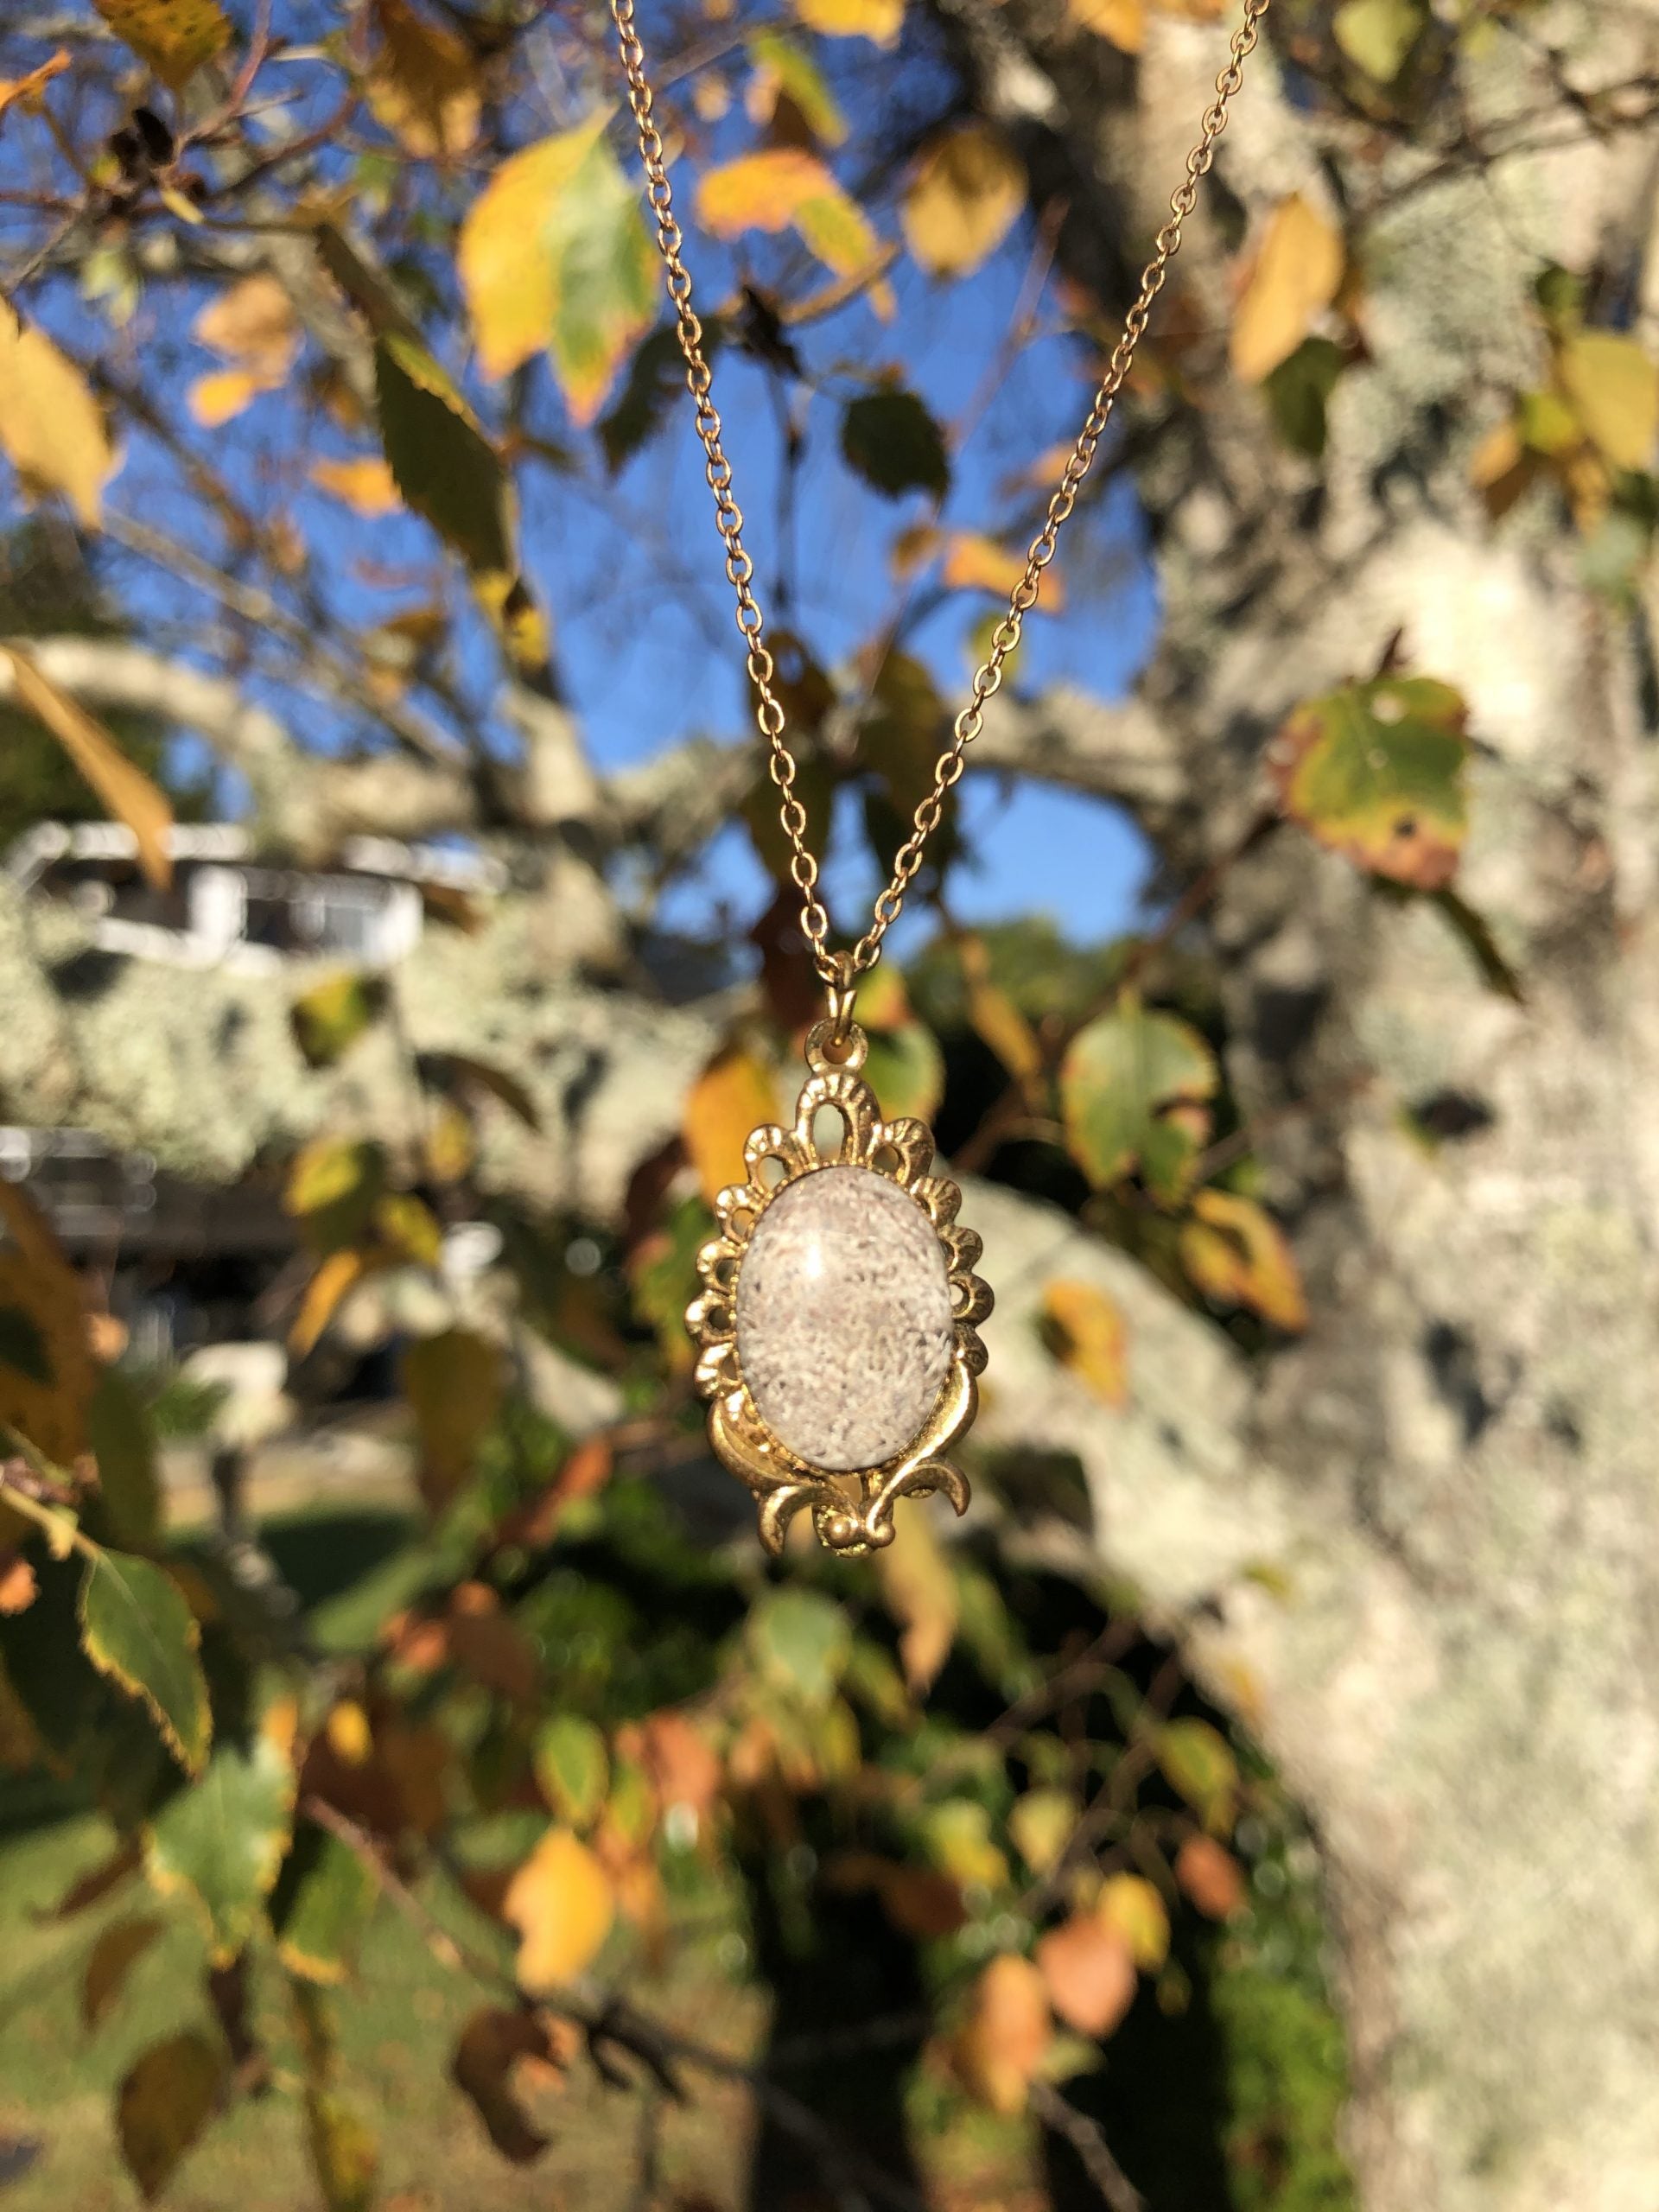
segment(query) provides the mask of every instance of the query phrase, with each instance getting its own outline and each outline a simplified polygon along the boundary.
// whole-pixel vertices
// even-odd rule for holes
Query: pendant
[[[767,1124],[752,1133],[743,1152],[747,1179],[721,1191],[715,1206],[720,1233],[703,1245],[696,1261],[702,1290],[686,1312],[687,1327],[700,1350],[695,1382],[710,1405],[708,1432],[716,1456],[757,1494],[760,1541],[775,1556],[795,1513],[810,1506],[817,1537],[831,1551],[854,1557],[892,1543],[896,1501],[942,1491],[960,1515],[970,1497],[967,1478],[943,1456],[971,1425],[986,1355],[976,1326],[992,1311],[992,1292],[974,1272],[982,1240],[956,1222],[961,1193],[951,1181],[931,1174],[933,1137],[919,1119],[882,1120],[875,1094],[861,1076],[868,1044],[855,1024],[829,1019],[814,1026],[804,1044],[809,1071],[792,1128]],[[840,1117],[841,1142],[826,1152],[814,1135],[823,1109]]]

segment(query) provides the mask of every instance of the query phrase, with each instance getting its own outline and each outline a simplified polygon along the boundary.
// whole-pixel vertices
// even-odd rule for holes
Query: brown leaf
[[[1195,1906],[1211,1919],[1224,1920],[1231,1918],[1243,1909],[1247,1899],[1243,1872],[1234,1857],[1215,1839],[1201,1834],[1192,1835],[1184,1842],[1177,1857],[1175,1869],[1177,1879]]]
[[[966,1924],[968,1916],[960,1886],[949,1874],[936,1869],[919,1867],[869,1853],[845,1853],[828,1862],[824,1876],[833,1888],[850,1892],[873,1889],[893,1927],[913,1941],[931,1941],[954,1934]]]
[[[404,0],[372,0],[371,15],[377,37],[365,86],[369,105],[377,120],[396,137],[404,150],[420,159],[463,153],[476,138],[481,102],[478,64],[470,46],[446,26],[427,19]]]
[[[569,1829],[552,1828],[512,1878],[503,1901],[502,1916],[520,1932],[516,1975],[521,1987],[534,1993],[556,1989],[585,1970],[601,1948],[612,1923],[614,1904],[613,1888],[594,1853]]]
[[[173,879],[170,845],[174,817],[169,802],[152,780],[128,759],[111,734],[41,673],[25,654],[13,645],[3,649],[10,664],[13,696],[54,738],[104,804],[134,834],[140,867],[150,884],[165,890]],[[3,377],[0,375],[0,410],[3,409]]]
[[[98,2026],[121,1991],[135,1963],[163,1931],[163,1923],[151,1916],[118,1923],[102,1931],[87,1961],[82,1988],[81,2013],[83,2024],[89,2032]]]
[[[448,1626],[448,1654],[461,1669],[486,1688],[496,1690],[523,1705],[533,1700],[540,1686],[540,1669],[535,1649],[511,1618],[502,1611],[499,1595],[486,1585],[474,1581],[462,1584],[452,1593]]]
[[[645,1768],[664,1807],[685,1806],[705,1825],[720,1796],[722,1775],[720,1759],[706,1736],[683,1713],[670,1709],[650,1715],[633,1730],[619,1734],[619,1746],[626,1756],[637,1757]]]
[[[486,2006],[472,2014],[463,2028],[452,2060],[452,2077],[477,2108],[496,2148],[507,2158],[520,2164],[534,2161],[547,2146],[549,2139],[535,2130],[515,2094],[515,2076],[529,2064],[535,2067],[537,2079],[543,2081],[560,2066],[543,2017],[528,2011]]]
[[[117,2101],[118,2131],[124,2158],[146,2202],[154,2202],[201,2132],[219,2101],[225,2081],[225,2062],[221,2050],[200,2032],[189,2031],[150,2047],[140,2057],[120,2084]]]
[[[98,1379],[88,1342],[85,1295],[79,1277],[63,1254],[48,1223],[22,1187],[0,1178],[0,1228],[8,1241],[0,1249],[0,1421],[21,1432],[54,1464],[67,1468],[87,1446],[86,1412]]]
[[[1137,1974],[1130,1944],[1122,1929],[1096,1911],[1080,1912],[1045,1936],[1036,1946],[1035,1959],[1048,1995],[1058,2017],[1080,2032],[1097,2039],[1109,2036],[1127,2013],[1136,1993]]]
[[[976,1984],[968,2019],[954,2040],[951,2056],[967,2088],[999,2113],[1012,2115],[1024,2111],[1031,2083],[1040,2069],[1052,2038],[1052,2018],[1044,1977],[1031,1960],[1005,1953],[988,1962]]]

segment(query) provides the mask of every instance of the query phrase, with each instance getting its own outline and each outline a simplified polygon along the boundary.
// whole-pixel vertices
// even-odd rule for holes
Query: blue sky
[[[569,426],[550,377],[533,370],[531,426],[577,452],[573,474],[532,463],[520,473],[526,570],[553,619],[556,661],[601,766],[636,761],[695,731],[735,737],[746,728],[741,658],[688,402],[614,480],[593,441]],[[1002,343],[1033,266],[1033,238],[1022,224],[982,270],[942,287],[902,257],[893,270],[898,312],[884,325],[861,302],[796,334],[811,384],[788,575],[778,523],[781,448],[775,391],[760,368],[728,347],[715,361],[715,385],[762,602],[833,669],[880,629],[894,602],[891,543],[924,503],[885,501],[851,475],[837,454],[838,404],[871,372],[896,369],[944,423],[959,416]],[[410,517],[361,520],[304,482],[309,459],[367,451],[302,396],[302,371],[220,430],[193,432],[181,402],[191,381],[222,364],[193,340],[177,295],[147,296],[124,329],[64,290],[31,302],[67,344],[146,383],[253,507],[297,524],[340,620],[364,627],[435,594],[445,557],[423,524]],[[1080,943],[1116,931],[1133,918],[1145,873],[1140,839],[1109,807],[973,771],[957,791],[972,858],[952,879],[952,911],[969,920],[1046,910]],[[1067,588],[1064,612],[1032,619],[1015,681],[1023,688],[1065,679],[1109,697],[1122,691],[1148,649],[1157,612],[1129,487],[1116,483],[1074,518],[1057,564]],[[1076,340],[1054,334],[1039,308],[1037,335],[1016,357],[957,466],[945,523],[1012,539],[1034,495],[1020,480],[1056,442],[1069,443],[1086,405],[1094,365]],[[885,56],[856,39],[818,45],[845,110],[894,132],[898,118],[935,112],[943,81],[925,50]],[[734,828],[671,893],[667,918],[701,929],[719,904],[757,910],[767,889],[744,831]],[[136,435],[110,503],[219,555],[212,521],[178,492],[175,466]],[[690,164],[677,174],[692,271],[705,308],[729,298],[744,274],[766,281],[791,265],[788,244],[753,238],[724,248],[696,230]],[[907,640],[953,701],[966,692],[970,632],[994,609],[988,595],[954,594]],[[122,555],[110,571],[144,630],[171,645],[200,622],[203,601],[177,579]],[[580,119],[593,98],[551,34],[514,125],[524,143]],[[854,808],[839,816],[825,877],[838,923],[855,931],[879,876]],[[498,676],[492,650],[474,621],[457,625],[453,662],[461,689],[486,712]],[[462,324],[433,334],[488,418],[501,396],[472,375]],[[372,735],[311,700],[296,710],[321,747]],[[36,171],[34,149],[11,131],[0,140],[0,179],[14,189]],[[702,150],[715,160],[749,144],[735,73],[734,111]],[[269,73],[308,99],[318,73],[301,58]],[[253,679],[296,715],[275,658]],[[477,180],[435,188],[450,213],[466,207]],[[838,165],[850,179],[873,149],[861,131]],[[665,35],[660,10],[644,6],[646,36]],[[632,144],[618,129],[616,148],[632,174]]]

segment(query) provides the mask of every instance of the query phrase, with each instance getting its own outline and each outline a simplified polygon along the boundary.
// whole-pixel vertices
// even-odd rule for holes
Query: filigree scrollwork
[[[976,1326],[992,1311],[992,1292],[973,1271],[982,1250],[980,1237],[957,1224],[961,1193],[950,1179],[931,1173],[935,1147],[925,1123],[909,1116],[884,1121],[874,1093],[861,1075],[868,1044],[852,1024],[837,1046],[832,1023],[817,1024],[805,1040],[809,1070],[792,1126],[765,1125],[751,1134],[744,1150],[745,1180],[721,1192],[715,1206],[718,1231],[697,1254],[701,1293],[687,1310],[687,1326],[698,1347],[695,1384],[710,1405],[708,1430],[716,1456],[756,1494],[761,1542],[773,1554],[781,1551],[789,1524],[798,1512],[810,1510],[819,1541],[842,1555],[858,1555],[892,1543],[896,1502],[941,1491],[961,1514],[969,1501],[968,1480],[944,1456],[972,1423],[986,1354]],[[832,1165],[863,1166],[902,1189],[927,1217],[942,1246],[950,1285],[954,1343],[947,1376],[927,1421],[905,1449],[880,1465],[845,1475],[818,1468],[790,1450],[767,1427],[742,1378],[736,1341],[737,1288],[745,1255],[764,1213],[780,1192],[809,1173]],[[843,1133],[840,1146],[826,1154],[815,1139],[815,1124],[826,1107],[838,1116]]]

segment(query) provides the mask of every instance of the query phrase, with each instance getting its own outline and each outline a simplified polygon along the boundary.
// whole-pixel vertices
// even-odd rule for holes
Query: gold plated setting
[[[973,1270],[982,1249],[979,1236],[956,1223],[961,1193],[950,1180],[930,1173],[935,1147],[925,1123],[911,1117],[883,1121],[875,1095],[861,1075],[868,1045],[841,1002],[832,998],[832,1015],[809,1032],[804,1052],[810,1074],[800,1094],[793,1127],[766,1125],[753,1130],[744,1148],[746,1179],[721,1192],[715,1207],[720,1231],[698,1253],[702,1291],[686,1312],[687,1326],[699,1351],[696,1385],[710,1404],[708,1429],[715,1452],[756,1494],[761,1543],[777,1555],[794,1514],[809,1507],[819,1541],[834,1552],[851,1557],[887,1547],[894,1538],[893,1509],[899,1498],[942,1491],[961,1514],[970,1497],[967,1479],[944,1456],[971,1425],[986,1355],[976,1325],[992,1311],[992,1293]],[[769,1428],[745,1382],[739,1361],[736,1319],[739,1281],[747,1253],[766,1209],[790,1185],[822,1168],[865,1167],[904,1192],[927,1218],[943,1249],[951,1300],[953,1344],[947,1376],[925,1425],[905,1448],[881,1464],[849,1474],[827,1471],[797,1455]],[[839,1147],[824,1151],[815,1138],[815,1123],[825,1108],[839,1116],[843,1133]]]

